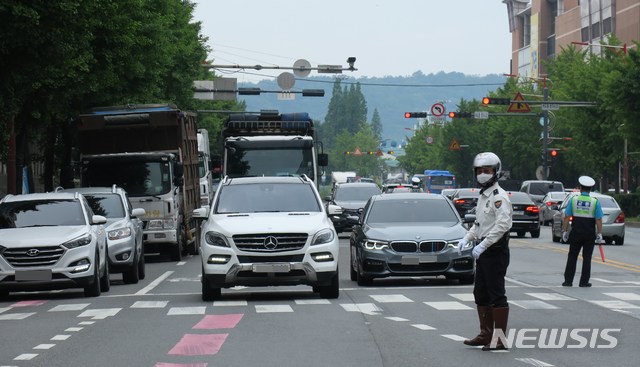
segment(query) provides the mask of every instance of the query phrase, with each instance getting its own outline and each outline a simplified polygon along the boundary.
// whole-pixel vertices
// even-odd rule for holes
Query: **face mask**
[[[482,173],[477,175],[477,179],[478,183],[483,184],[484,184],[488,182],[492,179],[493,175],[491,174]]]

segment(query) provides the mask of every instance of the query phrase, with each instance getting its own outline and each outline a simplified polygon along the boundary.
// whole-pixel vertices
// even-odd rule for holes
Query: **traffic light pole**
[[[547,157],[548,153],[547,151],[548,147],[548,129],[549,115],[548,110],[542,110],[543,126],[543,155],[542,153],[543,160],[542,164],[543,170],[542,174],[543,180],[547,180],[548,166],[548,161]],[[545,82],[543,90],[543,99],[545,102],[548,101],[548,97],[549,93]]]

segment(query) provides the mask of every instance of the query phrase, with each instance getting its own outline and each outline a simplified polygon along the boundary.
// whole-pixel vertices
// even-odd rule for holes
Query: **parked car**
[[[513,191],[508,192],[510,201],[512,205],[512,226],[509,232],[516,232],[518,237],[524,237],[528,231],[532,238],[539,238],[540,234],[540,219],[539,208],[529,195],[523,192]]]
[[[41,193],[37,194],[8,195],[0,200],[0,299],[6,297],[12,291],[29,291],[71,288],[83,288],[85,296],[92,297],[98,296],[110,288],[106,232],[103,225],[108,221],[104,216],[94,214],[85,198],[80,193]]]
[[[557,191],[561,192],[564,191],[564,186],[561,182],[557,181],[539,180],[526,180],[528,181],[523,181],[521,186],[520,191],[529,194],[531,198],[536,204],[540,204],[547,193],[551,191]]]
[[[625,232],[625,215],[616,200],[611,196],[598,193],[591,193],[590,195],[595,197],[599,200],[603,210],[602,227],[602,232],[603,238],[606,244],[624,245]],[[552,221],[552,241],[562,243],[562,225],[565,215],[564,213],[571,197],[579,195],[578,191],[568,195],[559,206],[558,210],[554,213]]]
[[[346,220],[347,216],[352,215],[358,215],[359,211],[363,208],[367,201],[370,197],[381,193],[380,188],[374,183],[354,183],[339,183],[335,185],[331,194],[325,198],[327,205],[336,205],[342,208],[342,214],[330,214],[330,218],[335,228],[338,233],[352,229]]]
[[[209,212],[204,208],[195,209],[194,216],[203,220],[201,242],[202,278],[202,297],[206,302],[221,298],[221,287],[245,286],[309,285],[323,298],[337,298],[339,294],[338,255],[339,251],[338,236],[328,216],[314,182],[307,177],[255,177],[227,178],[221,182]],[[329,204],[329,210],[340,208]]]
[[[546,225],[550,225],[552,222],[554,213],[557,211],[559,206],[569,193],[565,191],[560,192],[552,191],[547,193],[539,206],[540,210],[540,218],[541,224]]]
[[[451,198],[459,214],[463,218],[468,213],[476,206],[480,191],[480,189],[476,188],[460,188],[455,191]]]
[[[405,193],[417,191],[409,184],[385,184],[382,189],[382,193],[388,194],[391,193]]]
[[[107,232],[107,239],[110,273],[122,273],[124,284],[134,284],[145,277],[145,267],[143,237],[143,227],[142,218],[145,214],[145,210],[141,208],[134,209],[124,189],[115,185],[111,187],[91,187],[57,190],[57,192],[79,192],[85,197],[94,213],[106,217],[107,221],[105,228]]]
[[[439,194],[421,193],[402,193],[391,195],[386,194],[371,196],[360,216],[349,216],[349,222],[354,225],[350,240],[350,279],[361,285],[369,285],[373,279],[394,276],[444,276],[449,279],[457,279],[464,284],[470,284],[474,281],[475,265],[471,252],[473,243],[463,251],[462,256],[458,255],[457,248],[458,241],[465,235],[466,230],[451,201]]]

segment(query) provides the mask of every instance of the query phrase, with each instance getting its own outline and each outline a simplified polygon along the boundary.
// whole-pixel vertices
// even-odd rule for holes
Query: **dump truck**
[[[145,253],[162,253],[170,255],[172,260],[179,261],[186,252],[197,254],[199,250],[198,222],[192,217],[192,211],[200,206],[196,114],[178,109],[175,105],[166,104],[132,105],[95,108],[78,118],[76,127],[80,160],[80,185],[84,187],[110,187],[114,184],[125,189],[133,206],[145,208],[143,237]]]

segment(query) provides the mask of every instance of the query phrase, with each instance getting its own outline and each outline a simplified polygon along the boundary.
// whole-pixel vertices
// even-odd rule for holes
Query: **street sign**
[[[454,138],[453,138],[449,146],[449,150],[460,150],[461,148],[459,142]]]
[[[279,100],[295,100],[295,94],[290,91],[283,91],[278,93],[277,98]]]
[[[559,110],[559,104],[557,103],[542,103],[541,105],[541,109],[544,110]]]
[[[478,111],[474,112],[474,118],[477,119],[488,119],[489,117],[489,112],[487,111]]]
[[[376,156],[383,156],[383,151],[382,153],[381,149],[378,149],[376,153]]]
[[[425,139],[425,142],[428,144],[433,144],[434,140],[435,139],[431,136],[427,136]]]
[[[300,77],[306,77],[310,74],[311,70],[311,65],[308,60],[303,59],[299,59],[294,63],[293,68],[293,72],[295,76]]]
[[[530,106],[529,105],[524,99],[520,92],[517,92],[517,93],[514,98],[512,103],[510,104],[508,109],[507,112],[520,112],[518,113],[527,112],[531,112]]]
[[[438,117],[444,115],[445,112],[445,108],[443,104],[441,103],[436,103],[431,106],[431,114]]]
[[[360,149],[361,148],[357,147],[356,148],[353,154],[353,155],[358,156],[362,156],[363,154]]]
[[[317,68],[317,72],[320,73],[342,73],[342,66],[340,65],[318,65]]]
[[[291,89],[295,84],[295,75],[289,72],[282,72],[277,78],[277,82],[281,89],[284,90],[291,90]]]

